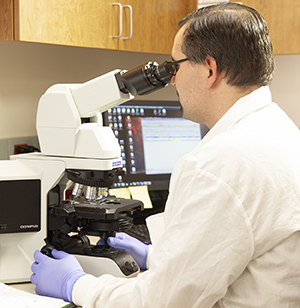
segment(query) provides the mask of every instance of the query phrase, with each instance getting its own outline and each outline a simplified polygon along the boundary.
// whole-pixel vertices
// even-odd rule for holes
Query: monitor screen
[[[120,145],[123,164],[123,172],[118,176],[118,180],[114,184],[114,188],[134,186],[147,185],[149,190],[163,190],[168,189],[170,176],[176,161],[181,155],[194,149],[201,139],[209,131],[206,127],[182,118],[180,104],[176,101],[142,101],[134,100],[108,110],[103,115],[104,125],[109,125],[112,129]]]

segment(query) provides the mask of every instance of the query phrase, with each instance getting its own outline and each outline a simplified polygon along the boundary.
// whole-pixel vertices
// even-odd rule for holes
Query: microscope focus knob
[[[90,242],[89,238],[85,235],[84,234],[82,235],[77,234],[72,236],[71,237],[71,238],[79,241],[79,243],[84,244],[85,244],[89,245],[90,243]]]
[[[52,245],[48,244],[46,245],[41,248],[41,252],[49,257],[54,258],[52,254],[52,250],[56,248]]]

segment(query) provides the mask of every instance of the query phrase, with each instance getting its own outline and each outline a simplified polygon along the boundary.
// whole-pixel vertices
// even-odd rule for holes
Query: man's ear
[[[209,88],[213,87],[217,81],[220,74],[219,75],[219,70],[216,62],[213,58],[208,56],[205,60],[204,63],[206,67],[207,71],[206,80],[206,87]]]

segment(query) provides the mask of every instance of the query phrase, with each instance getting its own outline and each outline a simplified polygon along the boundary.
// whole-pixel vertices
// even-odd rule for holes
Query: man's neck
[[[207,119],[207,123],[203,123],[211,129],[224,115],[239,99],[249,94],[255,90],[259,88],[259,86],[256,86],[244,88],[240,88],[226,84],[226,85],[220,87],[211,93],[210,115]]]

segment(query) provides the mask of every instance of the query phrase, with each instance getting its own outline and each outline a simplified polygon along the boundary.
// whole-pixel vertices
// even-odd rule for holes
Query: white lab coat
[[[150,269],[136,278],[115,278],[109,275],[104,275],[98,278],[88,275],[84,276],[77,281],[73,290],[73,300],[85,308],[90,307],[123,308],[160,307],[181,308],[186,307],[275,308],[300,307],[300,131],[279,107],[271,101],[271,95],[268,87],[262,87],[239,100],[222,118],[191,153],[183,155],[177,162],[172,175],[169,196],[164,213],[149,218],[147,223],[150,230],[153,248],[150,258]]]

